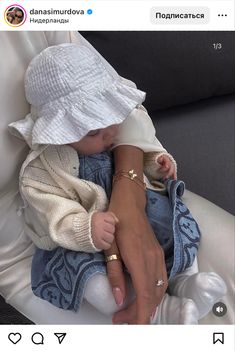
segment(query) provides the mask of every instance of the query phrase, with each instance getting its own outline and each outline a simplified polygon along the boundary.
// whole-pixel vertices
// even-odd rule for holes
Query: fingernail
[[[112,212],[111,212],[116,223],[119,223],[119,220],[116,215]]]
[[[157,310],[157,306],[151,315],[150,318],[150,323],[151,323],[156,315]]]
[[[113,289],[113,294],[117,305],[120,307],[123,305],[123,295],[120,289],[121,288],[116,287],[114,288]]]
[[[119,219],[115,216],[116,223],[119,223]]]

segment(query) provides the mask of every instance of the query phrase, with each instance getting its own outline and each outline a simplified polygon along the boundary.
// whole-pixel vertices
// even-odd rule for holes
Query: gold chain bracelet
[[[138,185],[144,190],[146,189],[146,185],[145,182],[142,181],[135,172],[134,169],[132,169],[128,171],[123,170],[119,171],[118,172],[114,174],[113,179],[113,184],[116,181],[120,180],[123,177],[135,182]]]

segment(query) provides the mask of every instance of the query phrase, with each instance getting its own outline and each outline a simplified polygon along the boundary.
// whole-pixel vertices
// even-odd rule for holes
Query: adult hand
[[[161,301],[167,287],[167,277],[164,259],[164,254],[154,235],[146,217],[144,213],[140,213],[138,208],[134,212],[132,207],[131,211],[126,211],[117,215],[122,217],[117,228],[116,239],[117,245],[123,261],[130,275],[136,296],[131,304],[121,311],[117,312],[113,318],[113,323],[122,324],[122,323],[135,324],[149,324],[151,315],[155,312],[157,306]],[[116,286],[121,286],[121,292],[125,293],[125,287],[123,287],[123,274],[120,265],[120,261],[112,261],[108,266],[108,275],[112,277],[110,281],[112,287]],[[165,281],[164,286],[156,287],[156,282],[161,279]]]
[[[123,271],[123,267],[121,259],[117,259],[119,260],[114,260],[107,262],[107,271],[108,277],[117,306],[120,308],[122,307],[126,296],[126,286],[125,277]],[[120,258],[120,255],[115,239],[111,245],[111,249],[105,250],[105,256],[107,257],[111,255],[118,255]]]
[[[146,199],[146,195],[144,189],[134,182],[123,177],[114,183],[111,196],[109,208],[117,217],[120,220],[116,227],[115,236],[116,245],[111,247],[108,254],[114,254],[118,248],[122,259],[130,275],[135,293],[135,298],[131,304],[121,311],[116,313],[113,318],[113,323],[149,324],[151,315],[155,312],[156,307],[160,302],[164,294],[167,287],[167,278],[163,252],[156,239],[145,213]],[[143,153],[140,149],[127,145],[123,145],[116,148],[114,152],[116,172],[134,170],[140,178],[143,173]],[[113,261],[108,264],[108,275],[112,288],[119,288],[125,299],[126,296],[126,289],[124,281],[124,276],[120,265],[120,261]],[[165,284],[160,287],[156,287],[156,282],[161,279],[165,280]]]

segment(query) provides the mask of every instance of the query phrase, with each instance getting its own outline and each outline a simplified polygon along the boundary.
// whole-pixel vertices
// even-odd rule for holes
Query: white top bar
[[[123,0],[116,1],[114,0],[74,1],[76,0],[64,1],[53,0],[49,1],[19,1],[1,1],[0,5],[1,23],[0,30],[49,30],[72,30],[127,30],[188,31],[231,31],[235,30],[234,21],[234,0],[213,1],[211,0],[195,1],[183,0],[179,1]],[[7,14],[15,4],[21,6],[24,13],[24,20],[18,25],[9,23],[7,19]]]

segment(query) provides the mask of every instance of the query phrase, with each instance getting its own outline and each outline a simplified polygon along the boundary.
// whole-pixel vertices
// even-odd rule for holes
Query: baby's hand
[[[157,161],[160,165],[159,171],[162,175],[163,180],[165,180],[169,178],[173,178],[175,180],[177,179],[176,170],[176,168],[174,162],[166,155],[161,155],[161,156],[157,158]]]
[[[113,241],[114,240],[115,226],[119,221],[113,212],[107,211],[109,212],[96,212],[92,215],[91,224],[91,233],[94,245],[95,245],[97,249],[99,249],[106,250],[110,248]]]

